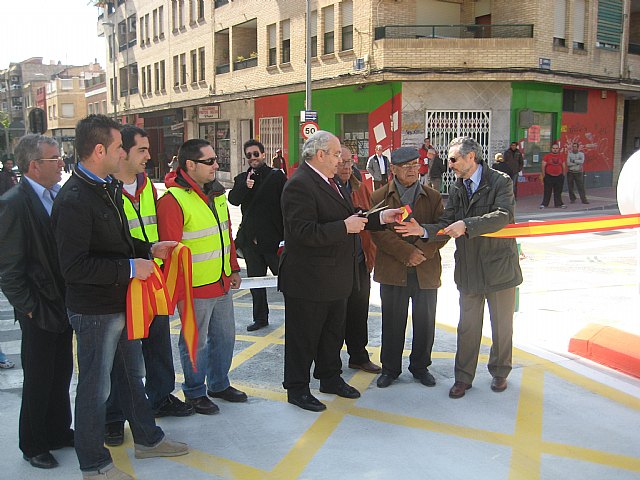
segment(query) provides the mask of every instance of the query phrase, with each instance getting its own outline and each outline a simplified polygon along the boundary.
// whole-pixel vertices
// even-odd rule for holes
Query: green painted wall
[[[556,113],[555,134],[556,139],[560,137],[561,120],[562,110],[562,86],[530,82],[513,82],[512,87],[511,112],[511,140],[523,138],[524,134],[524,129],[518,128],[518,115],[520,110],[529,109],[540,112],[547,112]]]
[[[340,129],[340,114],[369,113],[378,108],[401,91],[402,86],[401,82],[391,82],[383,84],[368,84],[361,88],[361,86],[352,86],[312,91],[312,109],[318,111],[318,123],[321,129],[338,134]],[[289,164],[297,163],[299,159],[299,148],[292,148],[296,145],[301,145],[302,139],[300,129],[299,112],[305,109],[305,92],[299,92],[288,95],[289,125]]]

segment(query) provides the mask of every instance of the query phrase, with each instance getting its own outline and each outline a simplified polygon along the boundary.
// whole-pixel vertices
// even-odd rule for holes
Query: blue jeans
[[[173,363],[171,339],[170,334],[169,317],[165,315],[159,315],[154,318],[149,329],[149,336],[141,340],[146,374],[145,387],[145,392],[153,411],[158,409],[175,388],[175,372]],[[106,423],[124,421],[124,415],[117,399],[117,386],[112,379],[111,390],[107,405]]]
[[[232,359],[235,340],[235,325],[232,295],[228,293],[220,297],[205,299],[194,298],[194,304],[198,335],[196,364],[198,372],[194,371],[183,336],[179,336],[179,343],[180,357],[185,380],[182,386],[185,398],[195,398],[206,396],[205,379],[209,390],[215,392],[221,391],[230,386],[228,374]]]
[[[142,380],[145,374],[140,340],[128,341],[124,313],[98,315],[80,314],[68,310],[69,320],[77,336],[78,381],[75,406],[75,446],[81,470],[88,473],[103,470],[112,464],[111,454],[104,446],[104,433],[106,402],[110,392],[112,368],[116,374],[114,378],[117,384],[119,402],[131,428],[135,443],[147,446],[154,446],[162,440],[164,435],[161,429],[157,426],[148,402],[145,396]]]

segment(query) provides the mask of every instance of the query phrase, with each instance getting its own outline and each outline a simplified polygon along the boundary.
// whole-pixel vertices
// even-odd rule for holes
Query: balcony
[[[230,71],[230,64],[226,64],[217,65],[215,68],[215,73],[218,74],[222,74],[229,73]]]
[[[252,57],[247,59],[241,60],[234,62],[234,71],[249,68],[256,67],[258,63],[258,58],[256,57]]]
[[[466,25],[403,25],[381,26],[375,28],[375,40],[388,38],[399,39],[420,39],[424,38],[433,39],[465,39],[488,38],[533,38],[534,25],[530,24],[497,25],[486,25],[468,24]]]
[[[640,44],[636,43],[629,43],[628,48],[628,52],[629,54],[640,55]]]

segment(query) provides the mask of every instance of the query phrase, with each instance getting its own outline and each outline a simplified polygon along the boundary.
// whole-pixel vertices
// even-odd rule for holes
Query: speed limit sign
[[[302,124],[301,129],[302,136],[303,136],[305,140],[307,139],[317,131],[319,130],[319,125],[315,122],[310,121]]]

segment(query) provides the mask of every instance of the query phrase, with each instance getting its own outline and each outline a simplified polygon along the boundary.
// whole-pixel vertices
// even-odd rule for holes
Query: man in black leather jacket
[[[54,139],[40,135],[25,135],[15,149],[16,159],[24,175],[19,184],[0,198],[0,273],[0,287],[13,307],[22,331],[21,360],[24,375],[19,427],[19,446],[25,459],[38,468],[53,468],[59,464],[49,451],[73,445],[69,388],[72,371],[72,330],[68,322],[64,302],[65,289],[58,262],[57,253],[50,217],[53,199],[60,187],[61,171],[64,165],[59,156],[58,144]]]

